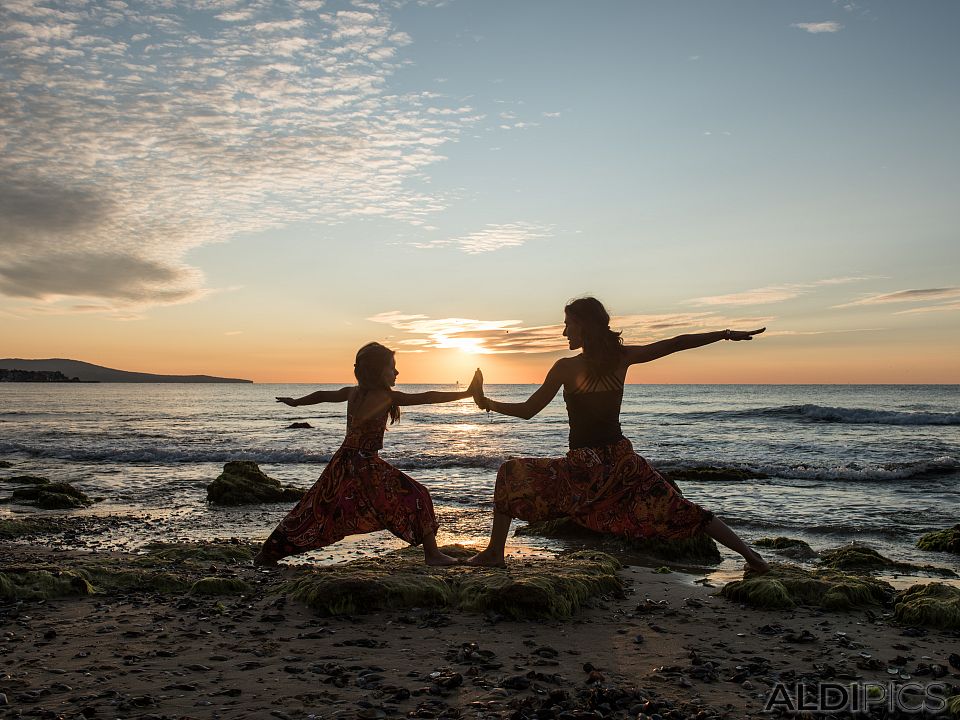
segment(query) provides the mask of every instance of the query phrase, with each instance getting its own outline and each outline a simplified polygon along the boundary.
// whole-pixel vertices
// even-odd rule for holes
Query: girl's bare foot
[[[506,566],[503,553],[497,553],[488,548],[468,559],[466,562],[469,565],[484,567],[505,568]]]
[[[747,569],[754,574],[759,575],[763,575],[770,571],[770,566],[758,553],[751,551],[749,556],[745,557]]]
[[[261,550],[254,558],[253,561],[254,566],[261,567],[277,567],[278,563],[276,559],[270,558],[265,556]]]
[[[425,564],[431,566],[449,566],[462,564],[460,560],[451,556],[449,556],[439,551],[429,554],[425,554]]]

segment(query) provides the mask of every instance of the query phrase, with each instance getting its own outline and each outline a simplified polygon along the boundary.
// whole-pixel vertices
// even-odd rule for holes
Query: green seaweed
[[[189,593],[193,595],[233,595],[242,594],[250,592],[251,588],[246,582],[237,578],[205,577],[194,582],[190,588]]]
[[[730,582],[721,589],[720,594],[725,598],[757,608],[784,609],[798,606],[819,607],[831,610],[842,610],[887,604],[893,597],[893,589],[888,583],[874,578],[849,575],[839,571],[827,569],[806,570],[797,566],[772,562],[770,572],[759,576],[748,573],[743,580]]]
[[[233,542],[183,543],[173,543],[153,542],[143,547],[147,554],[145,558],[147,564],[153,564],[157,561],[170,562],[186,562],[193,561],[210,562],[235,563],[246,564],[253,560],[254,552],[250,546]]]
[[[18,519],[0,519],[0,539],[11,539],[19,537],[32,535],[43,531],[45,524],[33,519],[20,520]]]
[[[298,500],[305,494],[305,490],[283,485],[278,481],[266,475],[254,461],[232,461],[225,464],[222,472],[207,488],[207,500],[215,505],[231,506],[272,502],[284,502]]]
[[[894,617],[898,622],[909,625],[928,626],[944,630],[960,630],[960,589],[940,583],[930,583],[928,584],[916,584],[898,594]]]
[[[117,592],[149,591],[167,594],[185,592],[190,586],[190,582],[168,572],[155,572],[136,569],[118,568],[107,567],[103,564],[83,565],[77,570],[88,579],[97,594],[109,594]]]
[[[421,552],[413,547],[374,558],[366,558],[339,565],[305,570],[281,589],[324,615],[344,614],[415,607],[449,607],[472,611],[491,611],[513,618],[566,618],[580,608],[589,597],[623,589],[616,573],[620,566],[616,559],[602,553],[582,551],[551,560],[520,564],[511,563],[506,570],[465,566],[437,568],[424,565]],[[443,551],[456,557],[468,557],[472,551],[454,546]]]
[[[954,696],[947,698],[947,708],[950,713],[952,717],[960,718],[960,695],[954,695]]]
[[[917,541],[917,547],[922,550],[931,551],[939,551],[960,554],[960,523],[950,528],[925,534]]]
[[[559,519],[536,522],[517,528],[514,535],[522,535],[572,540],[594,543],[611,552],[626,552],[659,560],[683,564],[717,564],[722,561],[722,557],[714,541],[703,532],[684,540],[667,540],[658,538],[634,539],[598,532],[580,525],[570,518]]]
[[[0,575],[0,598],[14,600],[45,600],[62,597],[90,595],[95,591],[86,578],[80,573],[70,570],[52,571],[45,569],[29,567],[18,568],[9,566]]]

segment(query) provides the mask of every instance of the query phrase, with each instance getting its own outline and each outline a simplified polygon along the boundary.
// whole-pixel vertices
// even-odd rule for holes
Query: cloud
[[[891,303],[914,302],[960,298],[960,288],[956,287],[936,288],[904,290],[869,296],[845,304],[833,306],[837,308],[871,305],[879,305]]]
[[[142,4],[12,0],[0,4],[0,54],[4,59],[0,94],[0,292],[29,298],[81,298],[81,304],[113,308],[182,302],[203,296],[203,276],[184,264],[189,249],[300,220],[334,224],[375,214],[416,226],[446,207],[446,197],[422,188],[429,167],[443,158],[443,149],[482,119],[473,108],[432,93],[393,90],[390,79],[405,61],[400,52],[412,39],[393,25],[391,4],[353,2],[351,10],[336,12],[317,2],[262,1],[251,5],[216,1]]]
[[[367,319],[419,337],[400,339],[397,344],[405,347],[412,346],[420,352],[430,349],[456,349],[479,354],[526,354],[562,352],[569,348],[561,324],[526,327],[521,320],[483,320],[463,318],[434,318],[420,314],[403,314],[397,310],[378,314]],[[633,342],[643,342],[663,337],[672,332],[733,327],[752,329],[766,325],[773,318],[767,317],[740,318],[732,320],[711,312],[617,316],[611,320],[611,327],[624,332],[625,338]]]
[[[791,27],[797,28],[813,34],[826,33],[836,33],[843,29],[843,24],[833,21],[825,21],[823,22],[817,22],[795,23],[791,24]]]
[[[705,306],[722,305],[756,305],[777,303],[796,298],[809,292],[819,287],[845,284],[870,279],[866,277],[840,277],[820,280],[807,283],[793,283],[769,286],[732,294],[694,298],[690,302],[695,305]]]
[[[924,306],[896,312],[897,315],[936,312],[960,310],[960,302],[950,302],[945,304],[930,306]]]
[[[552,227],[525,222],[516,222],[505,224],[494,224],[486,225],[483,229],[467,235],[449,239],[414,242],[413,246],[422,249],[430,249],[442,247],[456,247],[468,254],[477,254],[494,251],[509,247],[517,247],[531,241],[548,238],[552,231]]]

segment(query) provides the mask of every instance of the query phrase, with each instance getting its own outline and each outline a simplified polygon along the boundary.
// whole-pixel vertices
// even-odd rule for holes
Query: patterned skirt
[[[682,497],[678,489],[667,481],[642,457],[635,453],[629,440],[623,439],[613,445],[572,450],[563,458],[530,458],[512,459],[500,466],[497,477],[494,497],[495,511],[530,522],[568,517],[591,530],[634,538],[684,539],[700,533],[714,515]]]
[[[317,481],[280,523],[265,542],[262,553],[267,557],[277,559],[330,545],[349,535],[367,533],[385,529],[414,545],[420,544],[425,535],[436,533],[438,527],[430,494],[426,488],[380,458],[374,453],[351,448],[340,448],[333,457]]]

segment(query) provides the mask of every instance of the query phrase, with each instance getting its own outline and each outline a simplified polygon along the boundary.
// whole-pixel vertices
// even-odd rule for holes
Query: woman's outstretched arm
[[[482,376],[478,368],[469,387],[463,391],[430,391],[419,393],[405,393],[398,391],[390,391],[394,404],[400,406],[408,406],[449,402],[469,398],[482,392]]]
[[[543,383],[526,401],[518,403],[508,403],[496,401],[482,396],[476,398],[478,406],[482,409],[525,419],[530,419],[539,413],[556,395],[563,383],[562,360],[559,360],[549,371]]]
[[[629,364],[648,362],[680,351],[697,348],[723,340],[737,341],[746,340],[751,340],[753,336],[765,332],[765,327],[752,331],[726,330],[703,333],[687,334],[645,345],[631,346],[624,347]]]
[[[321,390],[299,398],[281,397],[276,397],[277,402],[280,402],[292,407],[332,402],[346,402],[349,398],[349,393],[352,388],[350,386],[331,391]]]

